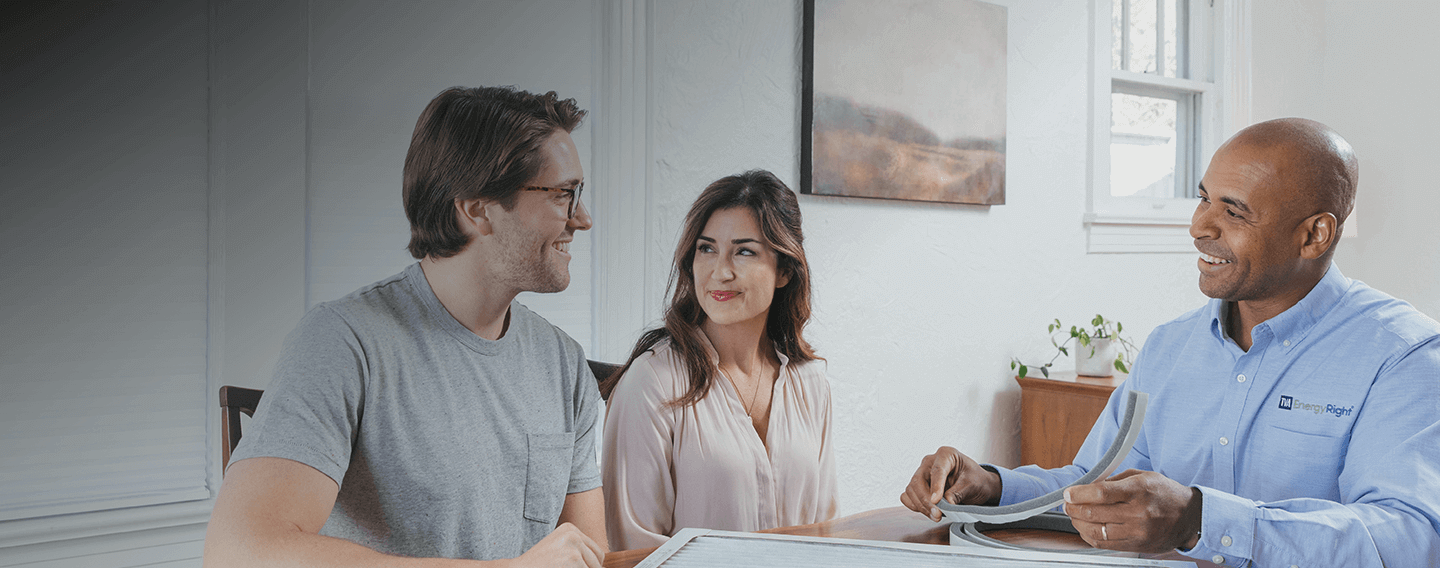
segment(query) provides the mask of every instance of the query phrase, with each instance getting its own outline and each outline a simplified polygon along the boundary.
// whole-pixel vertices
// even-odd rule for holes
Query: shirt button
[[[1220,437],[1219,442],[1222,446],[1227,445],[1228,445],[1229,441],[1227,437]]]
[[[1220,555],[1216,555],[1212,557],[1212,563],[1219,565],[1223,565],[1225,558]]]
[[[1237,376],[1237,381],[1241,383],[1244,383],[1247,379],[1245,375],[1241,374]]]
[[[1222,536],[1221,541],[1222,546],[1226,546],[1227,547],[1231,545],[1233,541],[1227,534],[1226,536]]]
[[[1287,346],[1287,347],[1291,345],[1291,341],[1289,340],[1284,340],[1282,345]],[[1299,568],[1297,567],[1292,565],[1292,567],[1290,568]]]

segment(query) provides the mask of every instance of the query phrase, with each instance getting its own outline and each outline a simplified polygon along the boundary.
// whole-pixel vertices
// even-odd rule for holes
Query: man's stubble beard
[[[519,290],[540,293],[556,293],[565,290],[569,283],[568,263],[557,267],[558,262],[554,261],[547,250],[536,250],[532,245],[529,249],[523,243],[511,242],[503,242],[506,250],[514,251],[503,260],[502,267],[511,286]],[[542,248],[549,248],[548,241]]]

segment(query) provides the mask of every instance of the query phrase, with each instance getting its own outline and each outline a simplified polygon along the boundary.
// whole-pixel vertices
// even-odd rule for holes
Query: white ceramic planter
[[[1100,339],[1092,338],[1090,345],[1086,346],[1076,343],[1072,348],[1075,354],[1075,366],[1077,374],[1085,376],[1105,377],[1114,376],[1114,364],[1117,354],[1115,342],[1110,338]]]

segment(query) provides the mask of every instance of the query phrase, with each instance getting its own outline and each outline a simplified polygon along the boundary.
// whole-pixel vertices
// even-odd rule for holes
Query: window
[[[1234,83],[1226,73],[1242,67],[1226,63],[1240,54],[1226,47],[1225,23],[1244,10],[1240,0],[1196,0],[1093,0],[1095,19],[1093,52],[1091,172],[1089,209],[1086,220],[1089,230],[1088,252],[1188,252],[1192,250],[1188,227],[1197,185],[1226,125],[1222,100],[1231,93],[1222,89]]]

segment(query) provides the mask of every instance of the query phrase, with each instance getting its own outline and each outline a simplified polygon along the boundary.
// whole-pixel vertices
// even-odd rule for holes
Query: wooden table
[[[760,532],[807,536],[931,544],[949,544],[948,524],[936,523],[903,507],[893,507],[868,511],[815,524],[779,528]],[[1091,548],[1077,535],[1044,530],[1009,529],[987,532],[989,536],[1009,543],[1054,549],[1074,550]],[[609,552],[602,563],[605,568],[632,568],[652,552],[654,548]],[[1199,561],[1171,552],[1163,554],[1145,555],[1150,558],[1191,561],[1201,568],[1215,568],[1214,564]]]

